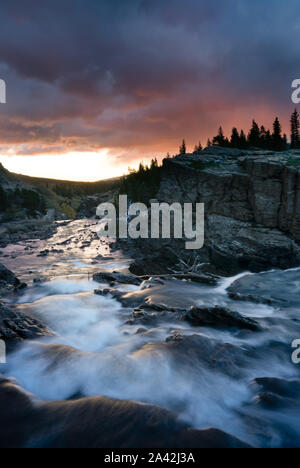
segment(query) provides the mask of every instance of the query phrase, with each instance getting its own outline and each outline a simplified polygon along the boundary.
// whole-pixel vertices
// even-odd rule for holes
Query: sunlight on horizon
[[[56,155],[50,154],[30,156],[4,155],[0,155],[0,163],[11,172],[34,177],[47,178],[61,180],[91,182],[121,176],[128,172],[128,163],[116,163],[107,148],[98,152],[72,152],[65,154]]]

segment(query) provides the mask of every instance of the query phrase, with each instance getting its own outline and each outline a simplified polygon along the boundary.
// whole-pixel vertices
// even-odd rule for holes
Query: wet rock
[[[118,447],[127,448],[208,448],[244,448],[248,446],[234,437],[216,429],[194,430],[184,423],[178,420],[174,414],[164,409],[151,405],[128,401],[123,401],[102,397],[83,398],[69,401],[44,402],[40,401],[38,405],[33,402],[35,397],[23,391],[16,383],[2,378],[0,382],[0,448],[7,448],[114,448]]]
[[[110,273],[106,272],[101,272],[93,275],[93,280],[99,283],[106,282],[110,283],[110,284],[114,283],[125,284],[130,284],[138,286],[141,284],[142,280],[137,277],[132,275],[124,274],[117,272]]]
[[[251,319],[229,309],[217,306],[213,307],[196,307],[192,306],[182,317],[183,320],[187,321],[193,325],[198,326],[208,326],[212,327],[225,328],[230,327],[255,331],[261,330],[257,321]]]
[[[141,283],[141,288],[140,288],[142,291],[148,289],[155,287],[158,285],[163,285],[164,283],[162,279],[158,278],[154,278],[150,277],[149,279],[145,280]]]
[[[47,249],[42,251],[36,256],[41,257],[45,257],[49,255],[50,251]]]
[[[64,252],[64,250],[62,249],[52,249],[51,252],[53,254],[63,254]]]
[[[181,311],[176,312],[175,309],[171,310],[162,306],[156,305],[150,306],[145,304],[133,312],[130,319],[125,323],[131,325],[156,326],[164,322],[168,322],[173,321],[180,318]]]
[[[24,340],[31,339],[50,335],[54,335],[48,328],[33,316],[14,310],[10,307],[4,305],[0,303],[0,339],[6,342],[7,350],[10,351],[19,343]]]
[[[38,285],[42,284],[47,281],[46,278],[39,277],[36,277],[33,279],[33,283],[34,285]]]
[[[252,381],[252,385],[260,390],[259,391],[258,401],[266,404],[269,406],[282,406],[291,405],[300,404],[300,380],[298,379],[292,380],[288,379],[272,378],[257,378]]]
[[[172,359],[177,368],[186,374],[187,379],[190,372],[205,372],[205,368],[230,376],[236,379],[243,378],[244,374],[243,369],[249,364],[249,360],[253,355],[252,349],[242,349],[229,343],[224,342],[210,338],[204,335],[183,335],[180,333],[175,333],[167,338],[165,343],[148,343],[134,354],[151,355],[155,355],[158,353],[162,353]]]
[[[109,294],[113,294],[115,291],[109,288],[104,288],[106,289],[100,289],[94,290],[94,294],[96,295],[103,296],[108,296]]]
[[[270,299],[266,299],[256,296],[248,294],[242,294],[235,292],[230,292],[228,295],[232,300],[244,302],[250,302],[258,304],[272,305],[275,301]]]
[[[156,281],[160,281],[170,279],[175,279],[193,282],[212,286],[216,286],[220,279],[220,277],[209,273],[170,273],[172,274],[159,275],[150,277],[146,275],[139,277],[148,281],[152,280],[152,284]],[[164,283],[159,283],[162,284]]]
[[[26,287],[26,283],[21,283],[19,279],[9,270],[4,266],[5,265],[0,264],[0,296],[5,294],[11,291],[23,289]]]
[[[264,407],[268,409],[277,409],[282,408],[286,406],[289,406],[294,405],[294,401],[292,400],[285,399],[276,394],[269,392],[262,392],[264,393],[260,393],[255,397],[254,401],[255,403]]]
[[[258,274],[246,275],[236,280],[227,290],[230,295],[252,296],[256,298],[260,303],[264,303],[268,305],[278,305],[282,307],[293,305],[297,307],[299,302],[299,294],[297,288],[295,288],[295,282],[298,281],[299,273],[296,268],[288,271],[282,272],[281,270],[259,273]]]

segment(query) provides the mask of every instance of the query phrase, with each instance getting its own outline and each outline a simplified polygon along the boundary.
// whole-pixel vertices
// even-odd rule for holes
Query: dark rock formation
[[[243,151],[214,147],[202,151],[201,155],[186,155],[165,159],[163,163],[161,184],[157,197],[159,202],[205,203],[205,247],[194,253],[199,256],[199,262],[211,262],[220,273],[233,273],[248,269],[255,272],[275,267],[284,269],[300,265],[300,151],[290,151],[283,153],[273,153],[265,151]],[[168,249],[176,255],[185,258],[192,253],[185,251],[183,240],[164,240],[158,241],[148,241],[149,246],[147,251],[147,241],[143,240],[143,254],[150,259],[157,258]],[[138,263],[130,270],[145,275],[145,269]],[[150,267],[149,274],[154,273]],[[147,264],[144,257],[143,265]]]
[[[229,292],[228,296],[233,300],[241,302],[250,302],[258,304],[272,305],[275,301],[276,300],[272,301],[271,299],[264,299],[250,294],[246,294],[244,295],[237,292]]]
[[[32,396],[26,393],[14,383],[5,379],[0,379],[0,448],[7,448],[99,448],[218,448],[247,448],[246,444],[228,434],[216,429],[194,430],[178,420],[174,414],[158,407],[127,401],[115,400],[103,397],[85,398],[76,400],[34,404]]]
[[[165,343],[157,342],[147,343],[134,354],[138,356],[156,355],[158,353],[163,354],[170,359],[183,374],[188,379],[189,374],[197,372],[202,373],[207,368],[214,372],[218,372],[236,379],[242,379],[245,375],[243,369],[248,366],[251,361],[256,359],[255,350],[245,347],[242,351],[240,347],[218,340],[209,338],[204,335],[183,335],[179,333],[175,333],[167,338]]]
[[[222,327],[220,328],[231,327],[249,330],[254,331],[258,331],[260,327],[257,321],[251,319],[229,309],[217,306],[213,307],[208,307],[204,306],[202,307],[192,307],[185,313],[184,313],[182,318],[187,321],[194,325],[199,326]]]
[[[93,280],[99,283],[106,282],[110,283],[108,284],[113,284],[117,283],[122,284],[130,284],[139,286],[141,284],[142,280],[137,277],[132,275],[124,274],[117,272],[110,273],[106,272],[101,272],[93,275]]]
[[[256,388],[258,388],[259,392],[255,398],[255,402],[269,409],[276,408],[290,407],[294,408],[300,406],[300,400],[299,396],[300,388],[300,380],[288,380],[276,378],[256,378],[251,384]]]
[[[25,284],[20,282],[20,281],[11,271],[7,269],[4,265],[0,264],[0,296],[9,292],[12,291],[25,288],[26,286]]]
[[[43,336],[50,335],[52,334],[48,328],[33,316],[26,314],[26,315],[19,311],[16,311],[11,308],[0,303],[0,339],[4,341],[7,347],[7,351],[11,351],[17,344],[26,339],[34,339]]]

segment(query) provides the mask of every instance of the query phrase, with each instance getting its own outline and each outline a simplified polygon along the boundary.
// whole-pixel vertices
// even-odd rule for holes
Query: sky
[[[176,153],[182,139],[186,139],[188,150],[192,150],[199,139],[205,147],[206,140],[217,133],[218,126],[222,125],[226,134],[230,134],[232,126],[248,130],[253,118],[270,128],[277,114],[288,133],[289,117],[295,106],[291,101],[291,82],[300,77],[300,6],[297,0],[130,0],[2,0],[0,6],[0,79],[5,80],[7,88],[7,104],[0,104],[0,160],[9,170],[30,175],[75,180],[97,180],[124,174],[129,166],[135,168],[139,161]]]

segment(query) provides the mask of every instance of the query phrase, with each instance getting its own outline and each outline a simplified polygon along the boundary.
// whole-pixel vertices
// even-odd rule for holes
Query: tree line
[[[161,176],[161,169],[156,158],[154,158],[149,165],[142,163],[140,163],[138,170],[128,168],[129,173],[122,178],[118,194],[126,194],[131,202],[141,202],[147,204],[150,199],[155,197],[159,189]]]
[[[224,137],[223,127],[219,128],[217,135],[207,141],[207,146],[219,146],[223,147],[241,149],[257,148],[274,151],[284,151],[288,149],[300,149],[300,123],[299,114],[295,108],[295,110],[290,117],[290,129],[291,127],[290,143],[288,143],[287,135],[282,133],[282,127],[278,117],[275,118],[272,130],[266,129],[263,125],[259,126],[255,120],[252,121],[252,125],[247,135],[242,129],[240,133],[236,127],[232,128],[231,138]],[[187,148],[185,140],[184,139],[179,149],[179,154],[186,154]],[[194,154],[198,154],[203,150],[201,143],[200,141],[194,148]]]

